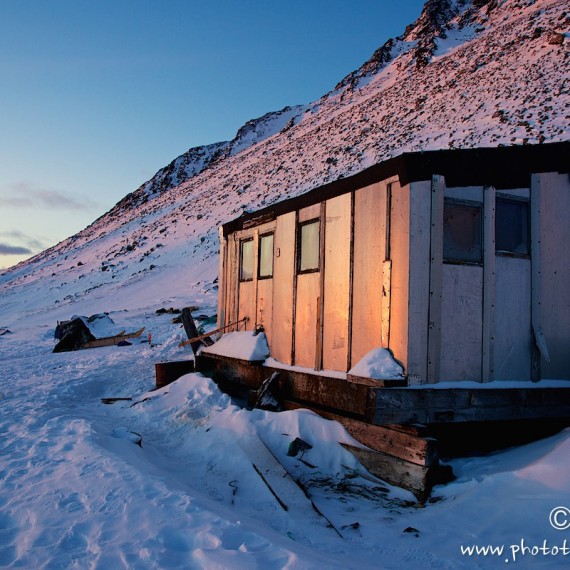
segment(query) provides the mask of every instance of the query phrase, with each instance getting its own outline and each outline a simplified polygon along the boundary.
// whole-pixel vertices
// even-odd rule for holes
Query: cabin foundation
[[[267,366],[262,362],[252,362],[218,355],[202,353],[197,358],[196,369],[212,379],[225,391],[246,401],[249,392],[259,389],[262,383],[274,373],[279,372],[278,398],[284,410],[307,408],[327,419],[339,422],[363,447],[344,446],[374,475],[392,484],[410,490],[421,503],[426,501],[435,485],[447,483],[454,478],[450,466],[441,463],[442,449],[446,451],[446,456],[471,453],[491,450],[488,443],[493,440],[504,446],[549,435],[570,424],[570,387],[543,387],[539,384],[529,384],[527,388],[513,387],[491,388],[487,385],[456,388],[431,388],[391,386],[389,381],[379,386],[369,379],[359,382],[355,376],[350,381],[321,372],[305,371]]]

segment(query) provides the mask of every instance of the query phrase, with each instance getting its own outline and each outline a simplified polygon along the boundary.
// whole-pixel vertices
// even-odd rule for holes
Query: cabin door
[[[529,196],[528,189],[508,192],[497,192],[495,203],[495,276],[493,326],[493,341],[491,378],[501,380],[531,380],[532,340],[531,313],[531,276],[529,210]]]
[[[445,189],[445,199],[443,205],[443,263],[441,279],[441,335],[439,376],[435,381],[473,380],[480,381],[483,376],[483,303],[484,299],[483,244],[483,188]]]

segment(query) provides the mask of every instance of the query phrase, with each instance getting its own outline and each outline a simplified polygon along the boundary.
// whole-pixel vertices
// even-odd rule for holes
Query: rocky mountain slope
[[[103,311],[129,306],[132,288],[144,288],[151,306],[212,291],[217,271],[217,226],[242,213],[303,192],[321,184],[357,172],[377,162],[407,151],[555,142],[569,139],[570,126],[570,11],[565,0],[428,0],[419,19],[375,52],[370,59],[319,100],[306,106],[290,107],[245,124],[233,141],[189,150],[82,232],[1,275],[0,314],[18,314],[18,292],[35,288],[42,291],[31,310],[39,312],[58,303],[63,314],[75,311],[71,306],[79,300]]]

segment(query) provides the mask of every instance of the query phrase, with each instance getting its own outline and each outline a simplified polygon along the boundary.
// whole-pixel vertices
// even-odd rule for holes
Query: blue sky
[[[0,13],[0,268],[6,267],[44,249],[82,229],[189,147],[231,139],[242,124],[269,111],[315,100],[370,57],[374,50],[418,17],[424,3],[419,0],[291,0],[287,2],[260,1],[130,0],[1,0]]]

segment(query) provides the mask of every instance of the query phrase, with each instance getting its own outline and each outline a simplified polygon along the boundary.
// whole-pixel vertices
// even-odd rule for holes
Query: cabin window
[[[450,200],[446,199],[444,203],[443,252],[444,261],[450,263],[461,263],[482,264],[482,206],[478,203]]]
[[[299,226],[298,251],[298,272],[310,272],[319,270],[320,249],[320,226],[319,219],[304,223]]]
[[[259,238],[259,261],[258,276],[260,279],[267,278],[271,278],[273,275],[274,240],[274,235],[272,234],[261,235]]]
[[[240,281],[248,281],[253,279],[254,265],[254,242],[252,238],[240,241]]]
[[[496,253],[519,256],[529,256],[529,200],[522,199],[497,197],[496,201],[495,224],[495,245]]]

